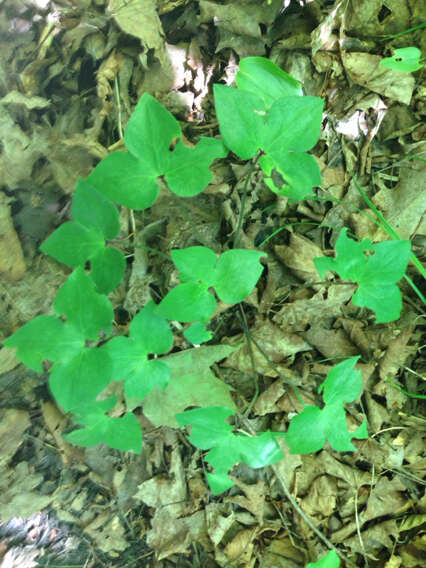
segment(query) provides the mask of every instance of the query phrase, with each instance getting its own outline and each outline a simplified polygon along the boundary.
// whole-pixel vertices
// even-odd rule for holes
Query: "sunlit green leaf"
[[[68,323],[74,326],[85,338],[96,340],[100,331],[104,331],[109,332],[112,327],[112,323],[114,315],[111,304],[106,296],[97,293],[94,289],[94,284],[90,277],[86,274],[83,268],[79,267],[70,275],[68,279],[59,290],[55,299],[54,306],[55,312],[59,315],[65,315]]]
[[[376,322],[381,323],[392,321],[399,318],[402,307],[401,293],[396,284],[404,275],[407,267],[411,249],[409,241],[400,240],[383,242],[373,245],[369,239],[357,242],[347,236],[347,230],[345,227],[340,233],[335,248],[337,254],[336,258],[323,257],[314,259],[315,266],[323,279],[327,270],[332,270],[336,272],[344,279],[349,279],[358,283],[358,289],[353,298],[353,303],[360,307],[364,306],[376,311]]]
[[[262,98],[265,107],[269,107],[278,99],[289,96],[301,96],[303,93],[300,83],[295,79],[270,60],[263,57],[247,57],[240,60],[239,65],[239,70],[236,76],[236,82],[239,89],[253,93],[257,96]]]

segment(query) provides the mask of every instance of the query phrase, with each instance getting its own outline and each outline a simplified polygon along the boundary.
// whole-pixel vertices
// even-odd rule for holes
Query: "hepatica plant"
[[[237,88],[216,84],[214,88],[215,105],[221,133],[225,145],[242,159],[247,160],[261,152],[259,162],[266,175],[265,182],[271,190],[280,195],[286,195],[294,202],[312,194],[313,187],[321,184],[320,170],[313,156],[305,152],[313,148],[319,138],[324,102],[320,97],[303,96],[301,84],[267,59],[255,57],[242,59],[236,78]]]
[[[145,398],[157,389],[167,389],[171,375],[169,366],[162,357],[174,346],[168,319],[193,324],[185,330],[185,337],[196,345],[212,338],[206,327],[215,311],[217,298],[226,304],[241,302],[251,294],[263,271],[261,260],[267,254],[256,250],[230,249],[218,255],[207,247],[197,246],[172,251],[172,258],[181,280],[158,304],[148,303],[132,320],[127,337],[113,332],[113,309],[108,295],[123,279],[126,264],[122,252],[110,245],[120,231],[119,214],[116,204],[139,210],[149,208],[159,195],[158,178],[163,175],[171,192],[187,199],[202,192],[212,179],[210,165],[214,159],[225,157],[230,149],[243,160],[258,160],[271,190],[294,201],[305,198],[322,181],[314,156],[307,153],[318,141],[323,109],[323,99],[304,96],[299,83],[269,60],[256,57],[241,60],[235,87],[214,85],[215,104],[222,139],[202,138],[193,148],[184,144],[179,124],[169,111],[147,93],[142,96],[126,127],[124,139],[126,150],[114,152],[101,161],[87,178],[79,180],[72,201],[72,220],[63,224],[42,244],[41,250],[74,270],[59,290],[53,305],[54,315],[39,315],[3,342],[8,347],[15,347],[21,361],[36,372],[49,371],[51,393],[63,410],[70,413],[77,428],[64,436],[68,441],[84,447],[103,442],[116,449],[141,453],[143,435],[134,409],[142,406]],[[352,437],[367,437],[365,422],[354,432],[347,431],[344,404],[355,400],[361,393],[360,372],[355,370],[356,357],[342,362],[331,370],[323,385],[324,408],[308,405],[291,422],[287,433],[264,432],[255,437],[234,432],[234,428],[227,420],[235,415],[235,410],[222,406],[202,407],[179,413],[176,418],[181,428],[191,427],[189,438],[194,445],[208,452],[205,459],[214,469],[207,477],[212,491],[217,495],[233,485],[228,472],[239,461],[256,468],[274,464],[283,457],[276,438],[285,436],[292,453],[316,452],[327,442],[337,451],[353,451]],[[409,243],[404,241],[373,244],[368,239],[358,243],[348,238],[343,229],[336,244],[337,257],[316,259],[316,266],[321,275],[331,269],[342,277],[359,283],[353,304],[375,309],[379,323],[399,318],[402,303],[396,283],[403,275],[408,261]],[[121,383],[123,397],[110,396],[116,383]]]

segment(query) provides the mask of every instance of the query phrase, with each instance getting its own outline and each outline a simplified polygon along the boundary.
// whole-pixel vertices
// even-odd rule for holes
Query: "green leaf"
[[[142,400],[156,386],[164,389],[170,378],[170,370],[166,363],[156,359],[148,360],[148,353],[160,354],[169,351],[173,343],[173,335],[166,320],[154,312],[155,304],[151,301],[135,317],[130,325],[130,337],[116,337],[110,340],[105,346],[113,362],[113,379],[119,381],[124,381],[124,389],[127,397]]]
[[[95,256],[90,259],[90,267],[91,269],[90,276],[95,284],[98,293],[107,295],[116,288],[124,277],[126,262],[124,255],[121,251],[113,247],[103,247]]]
[[[251,293],[263,270],[263,266],[259,263],[259,259],[267,253],[239,249],[232,249],[222,254],[218,261],[214,252],[206,247],[198,246],[171,252],[173,259],[179,270],[183,283],[172,289],[157,307],[157,313],[169,319],[175,319],[185,322],[191,322],[199,320],[206,322],[215,310],[216,304],[214,296],[206,289],[213,285],[220,299],[225,302],[230,303],[240,302]]]
[[[114,418],[107,417],[107,424],[104,433],[103,441],[107,445],[113,448],[123,451],[131,451],[137,454],[141,454],[142,450],[142,434],[141,427],[136,416],[133,413],[129,412],[124,415],[125,416]]]
[[[214,84],[214,92],[215,106],[221,135],[226,146],[239,156],[242,159],[247,160],[253,157],[260,147],[260,136],[263,131],[266,114],[266,108],[261,98],[255,94],[218,84]]]
[[[236,82],[239,89],[253,93],[257,96],[262,98],[265,108],[269,107],[278,99],[289,96],[300,96],[303,94],[301,86],[299,82],[271,61],[262,57],[247,57],[240,60],[239,66],[239,70],[236,76]]]
[[[380,61],[380,65],[396,70],[408,72],[416,71],[424,67],[420,61],[422,54],[420,50],[413,46],[396,49],[392,57],[384,58]]]
[[[141,401],[156,387],[163,389],[169,384],[171,374],[168,365],[162,361],[157,359],[150,360],[144,361],[136,368],[135,373],[129,376],[125,382],[124,387],[125,393],[128,398],[132,398]]]
[[[114,315],[112,307],[107,297],[103,295],[96,293],[94,289],[94,284],[90,277],[86,274],[83,268],[79,267],[72,273],[64,284],[59,290],[55,299],[54,306],[55,312],[59,315],[65,315],[68,323],[74,326],[85,338],[94,340],[98,339],[98,335],[100,331],[110,332],[112,328],[112,323]]]
[[[150,164],[153,170],[159,175],[165,172],[169,167],[170,154],[169,148],[174,138],[179,138],[181,135],[181,129],[179,124],[170,112],[154,98],[148,93],[144,93],[138,103],[128,122],[125,132],[124,140],[126,146],[135,157]]]
[[[194,148],[187,147],[180,140],[171,154],[168,168],[164,170],[166,180],[172,192],[182,197],[192,197],[202,192],[205,187],[210,183],[213,177],[209,167],[213,160],[227,156],[228,151],[221,140],[211,138],[201,137],[201,139]]]
[[[170,291],[160,303],[157,307],[157,313],[167,319],[185,322],[191,322],[199,320],[204,321],[208,320],[215,310],[216,306],[216,302],[214,297],[207,289],[205,285],[191,282],[188,282],[177,286]]]
[[[163,362],[155,359],[148,361],[147,354],[142,351],[137,343],[129,338],[123,337],[117,337],[108,342],[107,348],[113,362],[113,378],[117,381],[124,381],[124,389],[127,397],[131,398],[135,398],[140,401],[156,386],[163,388],[166,386],[170,378],[170,371],[167,365]]]
[[[137,210],[142,210],[151,206],[157,198],[159,190],[157,180],[159,175],[155,169],[145,160],[139,160],[131,154],[127,152],[119,151],[109,155],[100,162],[90,174],[86,180],[101,193],[110,199],[121,205]]]
[[[347,228],[340,232],[336,245],[337,258],[318,258],[313,260],[320,275],[324,277],[326,270],[332,270],[338,273],[341,278],[358,282],[358,289],[353,298],[353,303],[360,307],[368,307],[376,312],[376,322],[381,323],[392,321],[399,318],[402,307],[401,293],[396,284],[404,275],[407,267],[411,249],[409,241],[398,240],[394,241],[387,241],[373,245],[369,239],[357,242],[347,237]],[[368,250],[369,256],[364,255]]]
[[[86,180],[80,179],[77,184],[73,197],[71,212],[74,220],[87,228],[92,229],[103,235],[105,239],[112,239],[116,237],[120,230],[120,225],[119,214],[114,204],[108,199],[88,183]]]
[[[259,263],[261,256],[267,256],[266,253],[242,249],[233,249],[227,251],[220,256],[216,269],[216,281],[215,288],[218,295],[221,300],[226,303],[236,303],[245,299],[253,290],[263,271],[263,266]]]
[[[284,183],[281,187],[277,187],[274,181],[265,180],[269,188],[279,195],[285,195],[289,197],[292,202],[298,201],[304,199],[313,194],[313,187],[321,185],[322,181],[319,167],[314,157],[309,154],[298,152],[291,152],[284,149],[281,153],[278,150],[269,156],[269,160],[260,159],[260,164],[264,170],[264,164],[268,164],[268,170],[272,164],[283,177]]]
[[[171,348],[173,344],[173,335],[168,323],[165,319],[156,313],[156,306],[153,302],[149,302],[133,319],[130,325],[130,337],[137,345],[139,350],[146,354],[151,353],[160,354],[167,353]]]
[[[343,361],[331,369],[320,389],[320,393],[324,389],[324,400],[326,404],[323,410],[313,405],[306,406],[299,415],[297,415],[291,420],[288,431],[285,437],[287,443],[290,447],[292,454],[305,454],[318,451],[322,448],[327,440],[336,451],[355,451],[356,447],[351,442],[351,438],[367,438],[368,434],[365,421],[356,431],[350,433],[347,429],[345,410],[343,406],[345,402],[352,402],[361,394],[362,382],[361,372],[353,368],[360,356],[356,356]]]
[[[76,418],[80,423],[85,425],[85,428],[76,430],[63,436],[68,442],[85,447],[96,445],[102,442],[115,449],[123,451],[132,451],[135,453],[140,454],[142,450],[142,434],[140,425],[135,415],[130,412],[119,418],[112,418],[104,414],[105,410],[105,406],[100,402],[86,409],[84,415],[77,415]],[[109,399],[106,401],[101,401],[109,403]]]
[[[323,279],[327,270],[332,270],[338,272],[341,277],[346,280],[350,280],[359,281],[363,276],[368,258],[363,253],[369,250],[373,250],[373,245],[371,240],[367,238],[360,242],[354,240],[347,237],[347,230],[345,227],[340,233],[335,245],[337,258],[322,257],[314,259],[315,266]]]
[[[306,96],[302,97],[298,96],[290,96],[278,100],[273,103],[269,113],[261,135],[261,147],[267,154],[280,153],[284,150],[291,150],[297,152],[303,152],[311,149],[317,142],[319,138],[324,104],[324,100],[318,97]]]
[[[333,549],[327,553],[328,554],[316,562],[308,564],[305,568],[340,568],[340,560],[337,554]]]
[[[94,229],[88,228],[76,222],[71,221],[63,224],[48,237],[40,247],[40,250],[61,262],[69,266],[74,267],[82,265],[91,257],[104,247],[104,240],[103,235]]]
[[[46,315],[41,315],[31,320],[11,336],[4,341],[4,345],[11,348],[15,347],[18,349],[17,354],[20,361],[35,371],[39,373],[43,371],[42,363],[46,360],[53,361],[62,360],[66,360],[72,357],[82,349],[84,345],[84,338],[78,330],[69,325],[65,324],[59,319],[55,317]]]
[[[320,394],[323,390],[323,397],[326,404],[341,404],[354,401],[361,394],[362,386],[362,378],[361,371],[353,369],[360,356],[354,356],[341,362],[330,370],[325,380],[319,388]]]
[[[395,283],[403,278],[407,268],[411,250],[410,242],[406,240],[386,241],[373,245],[373,256],[368,257],[362,279],[359,283],[359,287],[353,298],[355,305],[368,307],[376,312],[378,323],[388,322],[399,318],[402,307],[401,293]]]
[[[321,409],[314,405],[308,405],[303,409],[301,413],[292,418],[285,438],[287,443],[291,449],[291,454],[306,454],[319,451],[324,445],[327,439],[326,427]]]
[[[184,331],[184,335],[187,340],[194,344],[200,344],[209,341],[213,336],[212,332],[207,330],[205,324],[201,322],[196,322]]]
[[[188,148],[179,140],[173,152],[169,149],[175,139],[181,136],[181,129],[174,116],[148,93],[144,93],[129,121],[125,133],[125,144],[131,153],[117,152],[111,154],[99,163],[87,179],[97,189],[109,198],[122,205],[135,209],[146,209],[154,203],[159,191],[157,177],[165,175],[172,192],[185,197],[193,196],[201,192],[213,177],[208,166],[214,159],[225,156],[227,152],[221,140],[204,138],[193,148]]]
[[[72,411],[90,401],[93,401],[100,392],[109,384],[112,379],[112,362],[108,350],[103,346],[83,349],[71,359],[64,361],[59,361],[55,363],[52,369],[49,382],[50,389],[57,402],[61,405],[66,412]]]
[[[144,400],[144,414],[156,427],[167,426],[174,428],[179,427],[174,415],[183,411],[190,406],[225,406],[236,411],[235,405],[230,394],[230,387],[214,375],[210,369],[212,364],[225,358],[238,348],[225,345],[213,345],[189,349],[163,357],[161,360],[167,363],[171,371],[171,379],[165,390],[155,388]]]
[[[236,463],[243,462],[254,468],[264,467],[278,462],[283,458],[283,454],[272,433],[268,431],[254,437],[250,437],[242,435],[235,435],[231,434],[214,448],[205,456],[205,460],[214,467],[215,473],[207,473],[207,478],[212,492],[217,495],[225,491],[235,484],[228,476],[228,472]]]
[[[352,298],[353,303],[357,306],[362,307],[367,307],[376,312],[376,323],[385,323],[399,319],[402,308],[402,301],[400,289],[395,285],[391,285],[381,284],[374,288],[368,281],[359,284],[359,288]]]
[[[222,443],[228,440],[233,429],[234,428],[225,421],[228,417],[236,413],[232,410],[225,407],[207,407],[190,410],[176,415],[176,420],[181,428],[187,425],[192,425],[191,433],[188,438],[192,444],[201,449],[205,450]]]
[[[217,262],[217,255],[209,248],[202,246],[194,246],[183,249],[173,250],[171,253],[173,261],[179,272],[179,277],[182,283],[189,282],[196,282],[200,281],[209,287],[213,285],[215,281],[215,269]]]
[[[365,427],[366,421],[356,430],[348,433],[347,426],[347,422],[344,407],[337,403],[336,403],[326,405],[322,411],[324,428],[327,434],[329,443],[334,450],[341,452],[347,451],[351,452],[356,451],[357,447],[352,444],[351,439],[354,438],[365,438],[369,436]],[[362,432],[365,432],[365,436]]]

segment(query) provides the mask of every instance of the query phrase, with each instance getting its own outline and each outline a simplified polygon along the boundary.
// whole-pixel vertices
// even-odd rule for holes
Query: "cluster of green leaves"
[[[142,438],[139,422],[132,410],[143,403],[145,413],[155,425],[192,426],[190,439],[198,448],[209,450],[206,459],[215,470],[207,476],[215,495],[233,486],[228,472],[239,461],[256,468],[272,464],[283,457],[276,438],[284,435],[293,453],[315,452],[328,441],[337,451],[354,451],[351,438],[367,436],[365,422],[354,432],[347,432],[344,404],[357,398],[361,391],[360,371],[355,371],[356,356],[333,367],[323,385],[325,408],[309,405],[291,421],[287,434],[266,431],[255,437],[236,434],[226,420],[237,412],[227,386],[212,375],[209,364],[228,355],[228,346],[208,346],[168,355],[174,340],[167,319],[192,324],[184,333],[193,344],[202,343],[212,338],[206,327],[216,308],[215,294],[223,302],[231,304],[243,301],[253,290],[262,274],[261,251],[233,249],[218,255],[207,247],[197,246],[171,252],[181,282],[157,305],[149,303],[131,321],[128,337],[112,334],[113,310],[107,295],[120,283],[125,271],[125,256],[110,243],[120,233],[119,215],[114,202],[137,210],[152,206],[158,195],[158,176],[164,176],[171,191],[184,198],[199,194],[212,179],[210,165],[215,158],[224,157],[230,149],[243,159],[257,157],[267,176],[266,183],[275,193],[287,195],[293,200],[305,198],[322,179],[314,158],[306,153],[318,141],[323,109],[322,99],[302,96],[301,84],[266,58],[250,57],[242,60],[236,79],[238,89],[215,84],[214,95],[222,139],[202,138],[194,148],[183,144],[181,128],[171,113],[147,93],[142,96],[125,130],[126,151],[112,153],[99,163],[86,180],[79,180],[72,202],[72,221],[63,224],[43,243],[41,250],[74,269],[57,294],[53,307],[55,315],[38,316],[5,341],[5,346],[16,347],[20,360],[39,373],[46,361],[51,364],[49,385],[54,397],[66,412],[71,412],[78,428],[65,436],[70,442],[84,446],[103,442],[118,449],[141,452]],[[314,260],[321,275],[334,269],[342,278],[359,282],[353,303],[374,309],[382,322],[398,318],[402,300],[396,283],[403,275],[408,261],[409,243],[404,241],[373,244],[367,239],[359,243],[348,238],[343,229],[336,244],[337,257]],[[106,394],[113,381],[122,381],[126,406]],[[186,412],[192,405],[201,407]]]
[[[352,438],[364,439],[368,437],[367,424],[365,420],[356,431],[348,432],[344,404],[355,400],[361,394],[362,386],[361,372],[353,368],[360,357],[352,357],[340,363],[331,369],[319,390],[324,392],[323,396],[325,404],[323,410],[314,405],[306,405],[301,413],[292,419],[287,433],[266,431],[254,437],[233,433],[233,427],[225,421],[235,414],[235,410],[220,406],[194,409],[175,415],[180,427],[191,425],[189,439],[193,445],[203,450],[210,450],[204,458],[214,469],[216,473],[208,473],[207,476],[211,490],[216,496],[234,485],[229,476],[229,471],[236,463],[243,462],[254,468],[262,467],[278,462],[284,457],[275,438],[284,437],[292,454],[305,454],[315,452],[323,448],[327,440],[335,451],[355,451],[356,449],[351,442]]]
[[[261,150],[263,154],[258,161],[267,176],[265,182],[271,190],[280,195],[286,195],[294,202],[312,194],[312,187],[321,185],[321,177],[318,165],[313,156],[305,153],[315,145],[319,138],[324,102],[321,98],[303,95],[300,83],[269,60],[259,57],[249,57],[241,61],[236,78],[237,88],[216,84],[214,88],[215,105],[221,134],[226,146],[241,158],[245,160],[252,158]]]
[[[228,476],[229,471],[236,463],[243,462],[254,468],[258,468],[273,464],[281,460],[283,456],[272,432],[268,431],[253,437],[242,435],[237,435],[232,432],[233,427],[225,421],[230,416],[236,413],[227,407],[211,407],[194,409],[175,415],[180,427],[191,425],[191,432],[188,438],[194,446],[204,450],[211,449],[203,458],[215,468],[215,473],[207,473],[208,482],[213,493],[217,495],[232,487],[234,483]]]

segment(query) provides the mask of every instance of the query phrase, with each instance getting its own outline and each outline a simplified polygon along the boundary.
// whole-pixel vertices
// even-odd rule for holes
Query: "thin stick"
[[[313,522],[303,510],[292,495],[287,487],[285,482],[280,473],[276,464],[270,465],[276,477],[280,484],[285,495],[295,510],[316,535],[330,550],[334,550],[339,557],[346,562],[346,565],[350,568],[356,568],[356,565],[349,560],[343,553],[339,551],[323,533],[315,526]],[[241,419],[244,426],[251,434],[255,435],[257,434],[249,422],[244,416]]]

